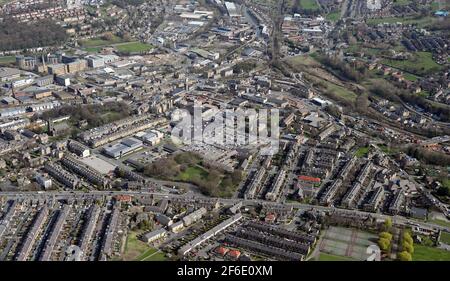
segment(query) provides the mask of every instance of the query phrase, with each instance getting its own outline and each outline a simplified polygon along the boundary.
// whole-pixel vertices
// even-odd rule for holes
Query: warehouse
[[[142,148],[144,146],[143,145],[142,141],[132,137],[123,140],[119,143],[105,147],[103,151],[106,155],[116,159],[120,158],[125,155],[135,151]]]

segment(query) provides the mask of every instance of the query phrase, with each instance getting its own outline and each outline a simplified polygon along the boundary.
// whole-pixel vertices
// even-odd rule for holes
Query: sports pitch
[[[320,252],[338,256],[347,257],[351,258],[355,260],[366,260],[368,256],[366,252],[368,246],[375,244],[376,246],[377,235],[370,233],[361,231],[356,229],[352,229],[332,226],[326,230],[322,239],[319,245]]]

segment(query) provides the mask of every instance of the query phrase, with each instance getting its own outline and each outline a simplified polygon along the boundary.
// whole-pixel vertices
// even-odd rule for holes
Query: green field
[[[395,0],[393,1],[394,5],[398,6],[407,5],[411,3],[413,1],[409,0]]]
[[[149,248],[149,249],[136,258],[135,260],[140,261],[162,261],[166,260],[164,253],[160,252],[158,249],[154,248]]]
[[[296,56],[288,57],[285,61],[286,63],[295,68],[300,67],[316,65],[318,65],[318,62],[311,56],[300,55]]]
[[[320,8],[316,0],[299,0],[300,2],[300,6],[305,10],[316,10],[320,9]]]
[[[164,254],[156,249],[152,249],[142,257],[144,258],[138,259],[141,261],[163,261],[167,260],[167,259]]]
[[[355,156],[360,157],[365,157],[367,155],[369,151],[369,147],[362,147],[360,148],[356,151]]]
[[[431,219],[433,220],[429,220],[428,222],[438,225],[446,227],[450,227],[450,223],[449,221],[445,221],[440,219]]]
[[[14,63],[15,61],[15,56],[3,56],[5,57],[0,57],[0,64],[5,64]]]
[[[139,42],[128,42],[130,43],[118,44],[114,46],[117,50],[117,51],[125,53],[137,53],[146,52],[154,48],[153,47],[152,45]]]
[[[129,231],[127,238],[124,252],[123,256],[123,260],[127,261],[136,260],[136,259],[144,254],[151,249],[146,243],[142,241],[137,238],[138,233],[131,231],[130,233]]]
[[[404,73],[403,76],[405,79],[410,81],[414,82],[418,81],[418,77],[415,75],[408,73]]]
[[[418,26],[419,27],[424,27],[433,23],[434,19],[433,17],[423,17],[419,18],[413,17],[407,17],[403,18],[397,17],[388,17],[386,18],[377,18],[367,19],[366,22],[369,25],[376,25],[382,23],[395,23],[399,22],[405,24],[414,24]]]
[[[319,256],[318,261],[355,261],[355,260],[349,257],[343,256],[334,255],[325,253],[320,253]]]
[[[448,251],[436,248],[426,246],[418,245],[414,245],[413,261],[450,261],[450,251]]]
[[[338,85],[334,84],[330,82],[326,82],[327,88],[327,90],[336,94],[350,101],[354,101],[355,100],[357,96],[354,92],[350,91],[345,88]]]
[[[85,40],[81,40],[80,45],[83,47],[97,47],[109,45],[113,44],[122,43],[123,41],[120,37],[113,35],[111,40],[106,40],[102,38],[94,38]]]
[[[391,155],[395,154],[399,152],[399,150],[400,149],[396,148],[389,147],[385,145],[378,145],[378,146],[381,150],[382,151],[387,154],[390,155]]]
[[[443,68],[432,59],[432,54],[429,52],[416,52],[411,59],[405,60],[395,60],[385,59],[381,62],[384,64],[396,68],[409,72],[413,72],[419,75],[424,75],[441,70]]]
[[[85,50],[84,51],[92,53],[97,53],[101,51],[102,49],[102,47],[88,47],[83,49]]]
[[[340,11],[336,11],[334,12],[330,12],[330,13],[326,15],[326,19],[332,21],[338,21],[341,17],[341,13]]]
[[[448,245],[450,245],[450,233],[446,232],[442,232],[440,238],[440,242],[444,243]]]
[[[208,172],[202,168],[197,166],[190,166],[192,167],[188,167],[185,171],[180,173],[178,177],[178,180],[185,181],[192,181],[192,179],[197,177],[198,178],[204,179],[208,176]]]

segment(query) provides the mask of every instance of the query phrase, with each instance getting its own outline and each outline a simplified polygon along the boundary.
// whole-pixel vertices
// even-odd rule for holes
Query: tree
[[[413,240],[410,233],[408,232],[404,232],[403,237],[403,241],[407,243],[408,244],[414,245],[413,244]]]
[[[409,243],[404,242],[402,246],[402,250],[407,252],[412,255],[414,252],[414,248],[412,244],[407,244]]]
[[[378,244],[381,250],[386,251],[389,249],[390,245],[390,241],[388,239],[384,238],[380,238],[378,241]]]
[[[412,261],[412,257],[411,254],[406,251],[403,251],[398,254],[398,259],[401,261]]]
[[[392,220],[391,218],[387,218],[384,223],[384,227],[386,231],[390,230],[392,227]]]
[[[386,239],[390,241],[392,240],[392,234],[391,234],[387,232],[384,232],[380,233],[379,237],[382,238]]]
[[[108,41],[112,41],[114,37],[114,35],[110,32],[108,32],[102,35],[104,36],[100,37],[104,40]]]
[[[440,196],[450,196],[450,188],[446,186],[440,186],[437,191],[437,194]]]
[[[11,50],[31,48],[37,47],[58,45],[64,42],[69,38],[64,28],[57,24],[51,20],[41,20],[30,23],[23,23],[11,18],[5,19],[0,23],[0,51],[7,50]]]

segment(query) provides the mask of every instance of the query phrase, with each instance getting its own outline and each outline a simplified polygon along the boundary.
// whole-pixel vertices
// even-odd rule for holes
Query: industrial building
[[[142,141],[132,137],[123,140],[119,143],[111,145],[108,146],[103,148],[104,155],[105,154],[113,158],[118,159],[125,155],[126,155],[135,151],[142,148],[144,146],[143,145]]]

